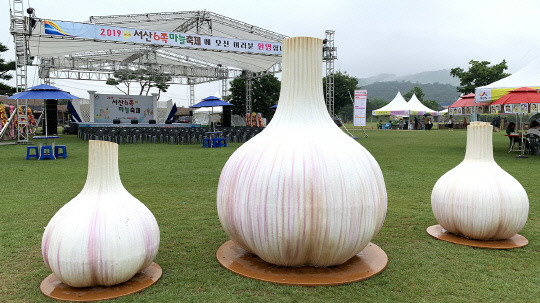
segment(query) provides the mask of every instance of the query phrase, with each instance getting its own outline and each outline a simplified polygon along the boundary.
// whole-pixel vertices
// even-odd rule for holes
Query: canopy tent
[[[476,96],[475,98],[477,102],[487,101],[488,102],[495,101],[512,90],[525,86],[531,88],[540,89],[540,59],[538,59],[533,61],[527,66],[507,77],[494,82],[488,85],[476,88],[475,92]]]
[[[205,115],[198,110],[194,112],[194,118],[198,124],[207,125],[214,122],[218,122],[221,118],[221,114],[217,113],[218,114],[214,113],[214,107],[218,107],[221,113],[223,106],[233,106],[233,104],[226,102],[217,97],[213,96],[209,96],[209,97],[202,99],[202,101],[190,107],[193,108],[210,108],[211,112]],[[215,127],[212,123],[214,131]]]
[[[69,99],[67,100],[76,99],[80,99],[80,97],[75,96],[61,90],[57,87],[52,86],[44,84],[41,84],[30,88],[26,91],[21,92],[7,98],[10,99],[17,99],[21,100],[28,99],[39,99],[46,100],[53,99],[58,100]],[[49,126],[47,124],[47,110],[44,111],[45,115],[44,124],[45,135],[48,136],[48,130]]]
[[[44,100],[49,99],[80,99],[79,97],[75,96],[63,91],[56,87],[44,84],[41,84],[30,88],[26,91],[21,92],[7,98],[8,99],[40,99]]]
[[[399,90],[395,97],[391,102],[384,106],[378,109],[372,111],[372,115],[378,116],[379,115],[387,115],[404,116],[408,116],[410,112],[409,111],[409,106],[406,100],[402,96]]]
[[[430,114],[435,116],[440,114],[437,110],[433,110],[422,104],[415,94],[414,94],[408,102],[408,108],[409,110],[411,115],[419,115]]]
[[[492,103],[492,107],[496,107],[502,112],[508,114],[527,114],[529,113],[534,114],[538,113],[538,106],[540,106],[540,93],[535,89],[527,87],[522,87],[511,91],[507,94],[499,98],[499,99]]]
[[[490,105],[486,102],[475,102],[475,93],[470,93],[472,94],[463,95],[448,108],[448,113],[451,115],[469,115],[473,112],[472,108],[476,105],[477,112],[481,114],[483,113],[487,113],[490,111],[485,107]]]

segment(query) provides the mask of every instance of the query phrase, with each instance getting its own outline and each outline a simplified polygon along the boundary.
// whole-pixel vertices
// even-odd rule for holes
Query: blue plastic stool
[[[67,153],[66,146],[64,145],[56,145],[55,148],[55,153],[54,153],[56,158],[60,157],[67,158]]]
[[[214,147],[227,147],[227,143],[225,138],[214,138],[213,141]]]
[[[212,140],[208,138],[204,138],[203,140],[203,144],[202,147],[205,148],[211,148],[212,146]]]
[[[27,151],[26,160],[30,160],[28,159],[33,158],[39,159],[39,151],[37,146],[27,146]],[[31,151],[34,151],[34,153],[31,153]]]
[[[219,139],[220,138],[213,138],[213,147],[215,148],[222,147],[221,142]]]
[[[54,156],[53,150],[51,145],[43,145],[41,148],[41,154],[39,160],[49,159],[53,160],[55,159]],[[45,153],[45,151],[49,151],[49,153]]]

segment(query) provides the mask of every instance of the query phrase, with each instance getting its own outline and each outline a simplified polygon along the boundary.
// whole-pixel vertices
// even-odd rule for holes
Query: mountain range
[[[425,94],[424,99],[437,101],[442,106],[447,106],[453,103],[459,98],[460,94],[456,89],[459,84],[459,79],[450,76],[450,70],[440,70],[436,71],[429,71],[403,76],[397,76],[393,74],[381,74],[366,78],[359,78],[359,86],[368,91],[368,98],[379,98],[390,101],[395,97],[398,91],[403,95],[410,91],[416,86],[420,87]]]

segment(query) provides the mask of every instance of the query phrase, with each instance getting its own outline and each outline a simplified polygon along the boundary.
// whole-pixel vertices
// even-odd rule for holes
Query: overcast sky
[[[60,0],[48,1],[24,0],[25,7],[35,7],[37,17],[69,21],[86,21],[93,16],[200,10],[206,10],[289,36],[310,36],[324,38],[325,30],[330,29],[335,31],[335,44],[338,49],[335,68],[356,77],[362,78],[384,73],[400,75],[458,67],[467,68],[469,60],[486,60],[496,64],[506,58],[510,72],[515,72],[540,55],[540,36],[536,33],[540,26],[540,1],[526,1],[424,0],[335,0],[331,1],[313,0],[294,0],[250,1],[238,0],[216,1],[198,0],[194,1],[164,0],[155,1],[125,0],[98,0],[88,1]],[[10,48],[9,54],[3,54],[4,58],[13,59],[13,40],[9,33],[9,10],[12,0],[3,0],[0,9],[0,41]],[[100,92],[116,92],[100,82],[85,83],[55,79],[54,84],[65,90],[81,94],[89,88]],[[187,87],[180,86],[171,89],[161,100],[171,99],[187,104]],[[219,91],[219,83],[196,88],[196,100]],[[29,76],[29,85],[41,84],[33,71]]]

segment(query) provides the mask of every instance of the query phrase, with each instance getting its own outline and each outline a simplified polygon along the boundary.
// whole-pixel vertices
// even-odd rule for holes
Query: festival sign
[[[196,49],[223,51],[229,51],[262,54],[269,55],[282,55],[282,44],[277,42],[245,40],[212,36],[181,33],[119,27],[94,24],[59,21],[47,20],[43,20],[45,30],[45,34],[70,38],[78,38],[107,41],[114,41],[126,43],[151,44]]]
[[[94,96],[94,123],[112,123],[114,119],[119,119],[123,122],[129,122],[134,119],[138,120],[140,122],[147,122],[153,118],[153,96],[127,95],[96,94]]]
[[[354,93],[354,114],[353,125],[356,126],[365,126],[366,124],[367,94],[367,90],[355,90]]]

